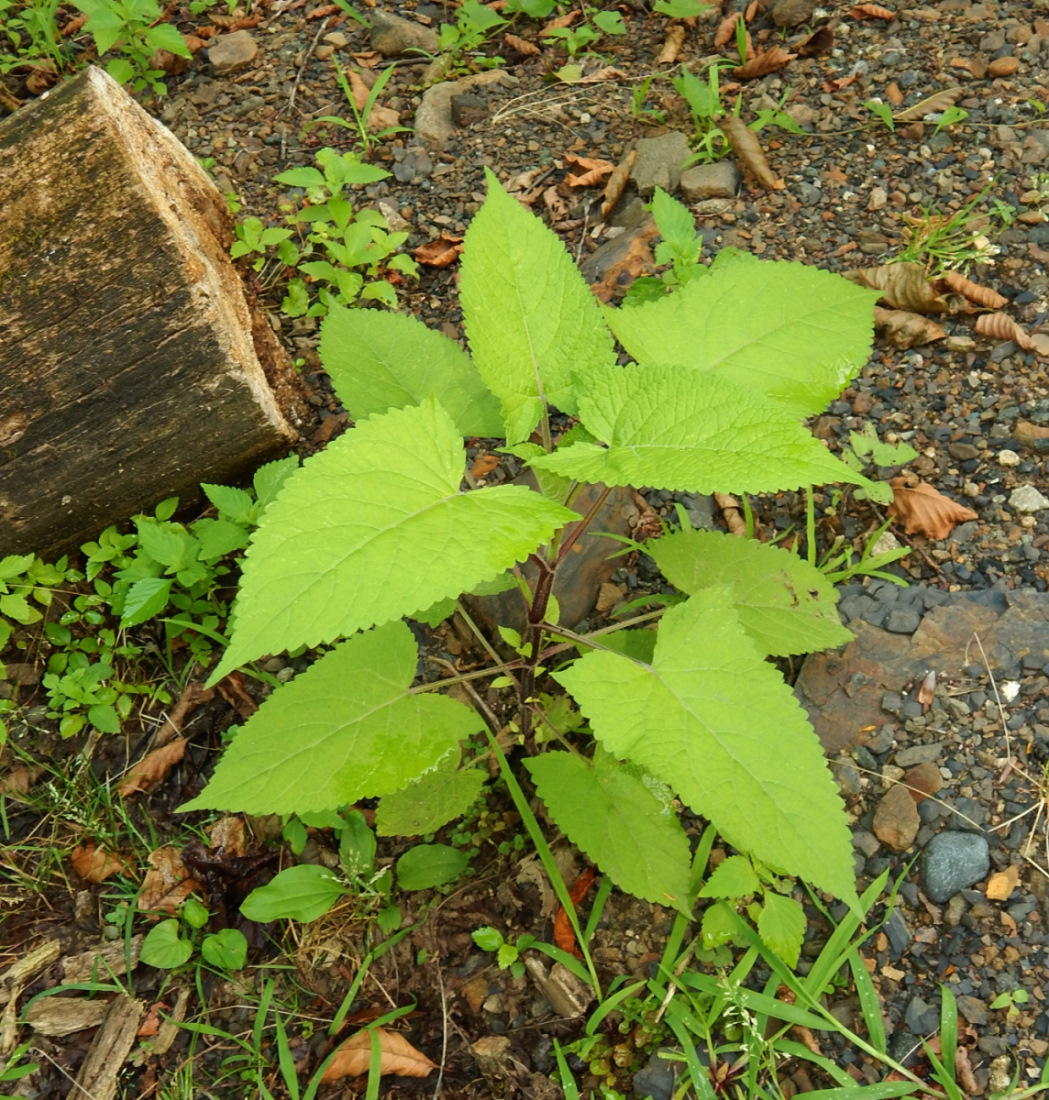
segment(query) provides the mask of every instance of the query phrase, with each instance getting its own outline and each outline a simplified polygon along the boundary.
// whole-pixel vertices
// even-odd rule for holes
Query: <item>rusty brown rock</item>
[[[873,820],[873,831],[881,843],[897,851],[907,851],[913,844],[921,824],[915,803],[906,787],[896,784],[883,797],[876,808]]]
[[[932,762],[923,762],[911,768],[905,773],[904,780],[910,796],[917,805],[928,796],[936,794],[942,787],[942,777],[936,764]]]
[[[1018,58],[1014,56],[1007,56],[992,60],[988,65],[987,74],[991,79],[1009,76],[1017,72],[1020,66],[1020,62]]]

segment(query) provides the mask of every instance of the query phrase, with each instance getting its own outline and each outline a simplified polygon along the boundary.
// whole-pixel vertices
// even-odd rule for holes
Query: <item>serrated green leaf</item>
[[[664,240],[674,251],[683,254],[693,249],[696,235],[696,227],[693,215],[685,205],[672,197],[660,187],[656,186],[651,207],[653,215],[660,233]]]
[[[604,650],[587,653],[570,668],[552,674],[574,696],[598,740],[616,757],[629,759],[670,784],[694,811],[708,818],[733,846],[852,902],[856,899],[850,836],[841,800],[813,729],[791,691],[745,633],[732,606],[731,590],[723,587],[703,590],[664,614],[651,666]]]
[[[209,682],[213,683],[247,660],[301,645],[312,646],[429,607],[442,598],[457,596],[506,570],[578,515],[521,486],[502,485],[469,492],[459,490],[466,459],[461,435],[448,414],[430,397],[422,406],[390,411],[364,421],[303,464],[264,515],[246,553],[241,583],[232,618],[232,643]]]
[[[854,635],[841,624],[836,608],[837,591],[820,572],[794,553],[772,546],[719,533],[684,528],[644,545],[668,581],[687,595],[713,585],[726,584],[732,588],[735,605],[742,627],[768,655],[783,656],[831,648],[847,643]]]
[[[142,518],[137,524],[139,546],[150,557],[172,571],[183,568],[196,561],[198,545],[193,537],[179,525],[165,521],[160,522]]]
[[[733,855],[723,860],[708,878],[698,896],[702,898],[717,898],[736,899],[753,895],[759,890],[760,882],[749,860],[745,856]]]
[[[651,663],[657,639],[657,631],[650,629],[625,629],[601,635],[593,641],[606,648],[635,660]],[[580,652],[586,652],[585,648],[580,644]]]
[[[525,440],[542,417],[544,402],[569,414],[578,411],[572,374],[615,361],[612,340],[591,291],[557,236],[502,189],[493,173],[487,169],[488,197],[464,237],[460,299],[474,362],[484,381],[501,400],[508,444]]]
[[[499,931],[492,926],[484,926],[473,931],[471,935],[474,941],[483,951],[496,952],[504,942],[503,937]]]
[[[155,26],[146,28],[142,35],[150,48],[154,50],[162,49],[179,56],[188,57],[192,56],[183,36],[175,27],[167,23],[161,23]]]
[[[860,370],[870,354],[873,336],[873,307],[878,293],[860,289],[837,275],[792,261],[719,264],[705,278],[692,280],[673,295],[625,309],[605,308],[605,315],[612,330],[631,356],[642,364],[674,362],[737,383],[745,389],[774,399],[797,418],[822,411]]]
[[[653,11],[671,18],[687,18],[697,16],[712,5],[707,0],[655,0]]]
[[[432,628],[436,627],[455,612],[457,602],[455,598],[449,597],[438,601],[422,611],[414,613],[411,617],[419,622],[424,623]]]
[[[802,906],[794,899],[770,891],[765,894],[762,909],[757,921],[757,931],[764,941],[791,969],[797,965],[806,927],[806,919]]]
[[[145,578],[132,584],[125,595],[121,620],[121,625],[126,627],[140,624],[154,618],[164,610],[168,603],[173,582],[173,578]]]
[[[34,555],[30,553],[25,555],[9,555],[0,560],[0,581],[6,581],[24,574],[33,563]]]
[[[647,787],[637,769],[622,764],[600,750],[592,763],[572,753],[552,751],[524,761],[553,820],[621,889],[643,899],[689,913],[688,888],[691,860],[688,838],[672,810]]]
[[[250,493],[243,489],[231,486],[202,483],[201,488],[209,500],[219,511],[238,523],[245,525],[253,521],[255,504]]]
[[[440,767],[399,790],[383,797],[376,812],[376,832],[381,836],[412,836],[433,833],[443,825],[465,813],[478,798],[486,776],[478,768],[450,771]]]
[[[205,518],[194,524],[194,534],[199,543],[198,549],[199,557],[203,563],[211,563],[246,546],[249,540],[248,532],[244,527],[230,520]]]
[[[326,182],[324,176],[317,168],[307,166],[287,170],[275,176],[274,181],[288,186],[306,188],[324,186]]]
[[[455,341],[407,314],[333,306],[321,325],[319,354],[340,398],[355,420],[392,408],[416,405],[431,393],[445,407],[464,436],[500,436],[504,429],[498,400],[485,384],[470,358]]]
[[[253,476],[253,487],[255,491],[257,504],[260,513],[265,510],[281,490],[288,479],[299,467],[299,460],[297,455],[292,454],[282,459],[265,464],[257,470]],[[258,520],[257,514],[252,521]]]
[[[580,443],[532,460],[531,466],[578,480],[615,486],[642,485],[678,491],[755,493],[797,488],[815,483],[840,482],[867,485],[867,480],[836,458],[802,426],[791,412],[735,383],[679,365],[637,366],[596,368],[578,378],[579,412],[586,427],[608,447]]]
[[[401,889],[411,891],[432,888],[452,881],[464,872],[468,864],[468,858],[462,851],[443,844],[415,845],[398,859],[396,865],[396,882]]]
[[[264,924],[282,918],[309,922],[319,918],[329,911],[341,897],[349,893],[348,888],[328,869],[319,865],[303,864],[283,870],[267,884],[252,891],[240,906],[240,911],[249,920]]]
[[[428,769],[482,726],[476,712],[442,695],[410,692],[418,657],[416,644],[406,623],[396,622],[356,636],[335,648],[272,696],[240,729],[204,791],[182,809],[234,808],[253,813],[290,813],[334,809],[362,798],[392,794]]]

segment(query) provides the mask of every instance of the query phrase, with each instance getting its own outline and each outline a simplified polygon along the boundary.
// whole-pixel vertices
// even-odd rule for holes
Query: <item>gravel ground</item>
[[[912,583],[908,590],[878,581],[845,586],[840,609],[860,640],[819,667],[849,717],[859,674],[872,695],[873,719],[835,746],[831,757],[854,819],[858,874],[866,882],[888,866],[901,873],[919,851],[925,854],[901,885],[898,910],[873,945],[874,972],[899,1057],[939,1026],[938,981],[949,981],[958,998],[979,1086],[993,1088],[1012,1054],[1026,1075],[1037,1074],[1048,1050],[1046,884],[1042,768],[1049,756],[1049,505],[1016,490],[1049,494],[1049,376],[1037,352],[975,334],[972,315],[942,318],[948,339],[903,351],[879,342],[863,373],[813,427],[833,448],[868,423],[887,441],[908,441],[920,454],[908,468],[978,515],[940,542],[912,539],[916,551],[895,571]],[[899,7],[893,20],[853,18],[847,5],[820,8],[794,0],[788,45],[820,26],[833,28],[833,48],[742,86],[742,118],[782,102],[806,134],[762,133],[779,190],[722,170],[725,194],[693,202],[708,258],[725,245],[841,271],[887,261],[903,244],[907,221],[929,207],[948,215],[985,189],[986,235],[1000,252],[969,275],[1005,296],[1007,314],[1031,332],[1047,319],[1049,225],[1031,195],[1049,169],[1049,129],[1041,114],[1049,97],[1049,6],[1043,1]],[[597,43],[602,57],[581,59],[587,73],[611,65],[617,73],[587,86],[545,81],[567,58],[548,46],[532,58],[494,41],[509,62],[493,82],[469,89],[463,122],[442,141],[421,141],[424,61],[401,58],[380,102],[417,130],[377,145],[373,158],[394,174],[367,194],[405,221],[414,248],[444,233],[460,235],[483,200],[483,168],[490,165],[504,183],[540,168],[557,192],[546,214],[580,262],[635,225],[636,201],[629,192],[605,225],[595,205],[596,191],[565,186],[565,153],[620,162],[639,139],[691,132],[686,108],[668,78],[711,55],[719,11],[688,28],[677,63],[658,65],[667,22],[633,1],[621,6],[629,33]],[[272,175],[308,162],[323,143],[349,148],[350,133],[333,127],[302,128],[320,115],[349,115],[332,68],[371,48],[367,30],[335,11],[280,0],[258,6],[243,67],[220,76],[215,55],[200,54],[153,109],[253,215],[276,220],[283,196]],[[470,943],[469,928],[502,920],[522,929],[542,906],[534,883],[517,879],[469,890],[442,914],[454,1029],[445,1096],[490,1096],[467,1044],[495,1034],[512,1038],[512,1059],[503,1059],[507,1095],[540,1095],[540,1077],[551,1069],[549,1029],[533,1030],[539,1013]],[[278,317],[279,292],[263,294],[288,349],[303,359],[316,420],[304,434],[304,447],[316,446],[346,423],[316,358],[316,321]],[[658,952],[666,915],[628,901],[612,908],[601,939],[605,963],[643,972]],[[457,334],[453,269],[424,268],[419,285],[405,292],[405,307]],[[862,104],[877,99],[900,112],[951,86],[968,118],[936,134],[935,118],[884,128]],[[838,500],[818,493],[819,540],[865,539],[881,519],[867,506]],[[753,502],[766,532],[799,523],[799,500],[787,494]],[[438,1019],[430,974],[414,980],[407,965],[398,986]],[[655,73],[644,105],[663,114],[665,127],[633,116],[631,91]],[[649,493],[648,503],[665,516],[679,499],[697,516],[714,514],[701,499]],[[989,1007],[996,995],[1019,988],[1032,998],[1013,1019]],[[769,48],[781,39],[769,13],[758,13],[750,25],[756,41]],[[915,699],[921,678],[940,661],[947,666],[930,705]],[[988,898],[989,875],[1017,870],[1014,888],[1002,899]],[[387,10],[439,24],[442,6],[422,3]],[[631,586],[660,583],[643,558],[634,572],[613,578]],[[929,797],[886,800],[901,779]],[[540,44],[535,23],[519,19],[513,33]],[[914,640],[939,630],[943,648],[921,649]],[[417,1086],[398,1082],[387,1095],[416,1095]],[[968,644],[975,633],[985,642],[987,662]],[[813,912],[810,943],[819,943],[821,923]],[[970,650],[960,661],[947,643]]]

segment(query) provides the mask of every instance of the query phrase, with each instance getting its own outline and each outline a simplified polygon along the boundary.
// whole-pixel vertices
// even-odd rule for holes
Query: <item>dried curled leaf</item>
[[[927,344],[946,337],[946,330],[939,324],[919,314],[903,310],[889,310],[875,306],[874,321],[876,332],[891,346],[901,349],[906,349]]]
[[[605,187],[601,209],[601,218],[606,218],[619,200],[627,183],[637,157],[637,151],[633,148],[610,175]]]
[[[368,98],[370,94],[370,89],[360,76],[356,70],[350,70],[347,74],[354,101],[359,112],[363,111],[367,103]]]
[[[715,33],[713,41],[714,47],[718,49],[734,40],[736,25],[742,17],[742,12],[736,11],[730,13],[722,19]]]
[[[890,482],[895,498],[886,513],[903,521],[905,533],[922,535],[938,541],[947,538],[957,524],[978,519],[977,513],[959,504],[942,494],[932,486],[913,477],[899,476]]]
[[[971,281],[957,271],[948,271],[941,277],[941,281],[948,290],[963,295],[966,299],[986,308],[998,311],[1008,304],[1008,300],[990,288],[982,286]]]
[[[815,56],[829,52],[834,47],[835,39],[832,28],[827,24],[819,28],[800,42],[794,47],[799,57],[804,58]]]
[[[739,80],[746,80],[761,77],[784,67],[797,57],[792,53],[778,45],[757,55],[733,71],[733,77]]]
[[[533,43],[507,32],[504,36],[504,42],[510,49],[515,51],[524,56],[534,56],[540,54],[540,48]]]
[[[1004,313],[997,312],[978,316],[974,330],[979,334],[1003,341],[1015,341],[1023,350],[1031,350],[1035,349],[1035,343],[1025,329]]]
[[[71,854],[71,861],[73,869],[80,878],[89,883],[100,883],[115,874],[127,871],[131,864],[124,858],[90,841],[74,848]]]
[[[671,23],[667,28],[663,46],[656,60],[656,65],[669,64],[676,62],[684,43],[686,28],[682,23]]]
[[[137,792],[142,791],[160,782],[175,765],[181,761],[184,756],[187,743],[187,738],[178,737],[148,754],[130,770],[117,789],[118,794],[125,798]]]
[[[570,167],[567,182],[570,187],[584,187],[595,186],[601,183],[604,178],[612,173],[615,167],[611,162],[600,159],[580,157],[570,153],[566,153],[563,158]]]
[[[412,255],[415,260],[424,265],[439,268],[447,267],[457,259],[462,251],[462,238],[453,236],[442,232],[437,238],[413,250]]]
[[[901,309],[922,313],[950,313],[950,305],[943,297],[938,296],[930,283],[923,266],[917,263],[889,263],[873,268],[860,269],[844,272],[844,276],[858,285],[883,292],[878,303],[893,309]]]
[[[172,846],[163,846],[154,850],[148,858],[151,868],[144,877],[137,907],[142,910],[162,910],[172,915],[191,893],[200,889],[199,883],[192,878],[182,859],[181,852]]]
[[[381,1052],[380,1061],[380,1076],[389,1074],[411,1077],[427,1077],[437,1065],[415,1048],[398,1033],[377,1027],[360,1031],[342,1043],[321,1079],[323,1084],[349,1077],[357,1077],[368,1073],[371,1057],[371,1031],[377,1036]]]
[[[951,106],[958,100],[964,91],[960,86],[942,90],[922,100],[894,116],[895,121],[900,122],[919,121],[931,113],[939,113]]]
[[[782,181],[778,180],[769,165],[756,134],[751,130],[738,118],[731,116],[719,121],[720,127],[732,146],[734,152],[746,169],[750,171],[761,186],[768,190],[779,189],[783,187]]]
[[[850,15],[856,20],[877,19],[891,21],[895,19],[895,13],[885,8],[873,3],[861,3],[853,6],[850,11]]]
[[[561,906],[556,914],[554,924],[554,941],[557,946],[578,958],[582,957],[565,908]],[[586,868],[576,879],[569,891],[569,896],[574,907],[578,907],[588,892],[595,878],[594,868]]]

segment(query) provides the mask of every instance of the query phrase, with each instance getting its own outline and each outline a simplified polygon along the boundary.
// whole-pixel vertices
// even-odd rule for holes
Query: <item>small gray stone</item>
[[[697,165],[682,172],[680,178],[680,187],[683,198],[689,202],[703,201],[714,198],[730,198],[734,196],[740,184],[740,174],[735,164],[727,159],[714,164]]]
[[[248,30],[240,30],[231,34],[219,36],[208,49],[208,59],[214,76],[226,76],[246,68],[255,60],[258,50]]]
[[[943,744],[937,743],[915,745],[896,751],[893,761],[900,767],[907,768],[917,764],[937,760],[943,752]]]
[[[919,611],[913,608],[894,608],[885,619],[884,628],[891,633],[902,634],[912,634],[917,630],[921,620],[921,615]]]
[[[791,28],[808,22],[811,18],[817,5],[816,0],[776,0],[771,11],[772,20],[778,28]]]
[[[989,846],[985,836],[975,833],[947,831],[938,834],[931,839],[923,854],[921,873],[924,890],[931,901],[940,904],[947,902],[961,889],[970,886],[984,878],[990,867]]]
[[[475,94],[467,92],[452,96],[450,101],[452,118],[457,127],[466,128],[485,120],[490,113],[487,101],[483,98]]]
[[[675,130],[655,138],[639,139],[636,144],[637,158],[631,173],[631,179],[643,197],[650,198],[657,186],[672,194],[679,185],[682,167],[691,155],[686,135]]]
[[[975,1026],[980,1026],[988,1023],[989,1019],[987,1004],[982,1000],[974,996],[961,995],[957,997],[957,1008],[967,1022]]]
[[[671,1047],[663,1047],[653,1053],[644,1067],[634,1075],[632,1083],[635,1097],[649,1097],[653,1100],[671,1100],[675,1082],[674,1062],[659,1057],[660,1051],[672,1051]]]
[[[1013,490],[1009,498],[1009,505],[1014,511],[1022,513],[1033,513],[1049,508],[1049,500],[1032,485],[1024,485]]]
[[[936,1031],[939,1024],[939,1009],[935,1006],[929,1004],[920,997],[916,995],[908,1005],[905,1015],[905,1024],[912,1035],[924,1035]]]
[[[411,49],[434,55],[438,50],[438,40],[434,30],[419,23],[383,12],[377,11],[371,14],[371,22],[370,45],[385,56],[397,56]]]

